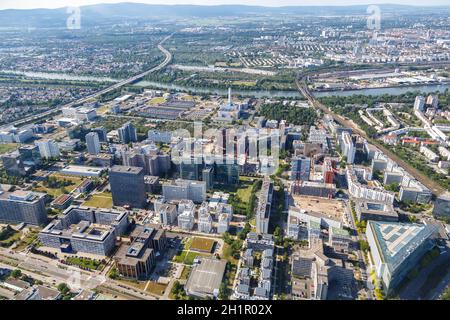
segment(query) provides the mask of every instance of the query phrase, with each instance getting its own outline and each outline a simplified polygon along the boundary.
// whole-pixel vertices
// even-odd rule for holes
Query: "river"
[[[418,91],[427,93],[437,91],[442,92],[446,89],[450,89],[450,84],[437,84],[413,86],[392,87],[384,88],[371,88],[358,90],[315,92],[313,93],[317,97],[362,95],[379,95],[386,94],[397,95],[411,91]],[[29,78],[56,80],[113,83],[119,82],[120,80],[107,77],[86,76],[82,76],[60,73],[32,72],[27,72],[7,70],[0,70],[3,73],[22,75]],[[199,94],[213,94],[226,96],[229,92],[225,89],[213,88],[200,88],[157,82],[147,81],[139,81],[135,86],[158,89],[173,90],[187,92],[191,92]],[[235,89],[232,94],[248,97],[265,98],[263,97],[290,98],[300,98],[301,94],[297,91],[283,91],[253,90],[239,90]]]
[[[434,85],[409,86],[382,88],[373,88],[357,90],[338,91],[314,92],[315,97],[340,96],[363,95],[379,95],[386,94],[397,95],[411,91],[418,91],[428,93],[437,91],[442,92],[446,89],[450,89],[450,84],[432,84]],[[147,81],[142,81],[135,84],[136,86],[179,91],[190,92],[201,94],[214,94],[226,96],[228,93],[227,89],[207,88],[199,88],[163,83]],[[244,96],[260,98],[267,97],[301,98],[301,94],[296,91],[278,91],[256,90],[240,90],[234,89],[232,94]]]

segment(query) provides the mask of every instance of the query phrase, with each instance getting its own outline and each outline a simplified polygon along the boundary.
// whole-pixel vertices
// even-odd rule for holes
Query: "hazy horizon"
[[[118,3],[122,3],[126,2],[133,3],[139,3],[165,5],[208,5],[212,6],[217,5],[249,5],[273,7],[292,6],[344,6],[359,5],[382,4],[391,4],[425,6],[436,6],[449,5],[448,0],[431,0],[424,4],[423,1],[415,0],[373,0],[369,1],[359,0],[344,0],[340,1],[332,0],[319,1],[315,0],[305,0],[301,1],[297,0],[212,0],[144,0],[135,1],[113,0],[43,0],[38,2],[30,0],[24,0],[19,2],[16,0],[2,0],[0,3],[0,10],[9,9],[26,9],[49,8],[59,8],[69,6],[82,6],[95,4]]]

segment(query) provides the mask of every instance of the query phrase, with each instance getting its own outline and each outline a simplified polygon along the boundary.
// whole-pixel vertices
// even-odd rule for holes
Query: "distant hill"
[[[258,15],[312,15],[316,16],[327,15],[366,15],[367,5],[345,6],[297,6],[273,7],[234,5],[202,6],[194,5],[154,5],[135,3],[119,3],[117,4],[101,4],[82,7],[82,25],[99,25],[114,21],[124,21],[129,19],[140,20],[162,20],[166,18],[205,18],[239,16]],[[4,28],[13,27],[64,27],[68,16],[64,7],[60,9],[5,10],[0,10],[0,27]],[[414,13],[426,14],[441,13],[450,13],[450,6],[432,7],[421,7],[385,4],[380,6],[383,13],[409,14]]]

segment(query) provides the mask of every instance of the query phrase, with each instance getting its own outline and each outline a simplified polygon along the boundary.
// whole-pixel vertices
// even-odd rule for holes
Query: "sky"
[[[80,6],[101,3],[136,2],[154,4],[185,4],[208,5],[233,4],[260,5],[263,6],[278,6],[301,5],[331,5],[380,4],[384,3],[414,5],[449,5],[449,0],[429,0],[424,2],[423,0],[0,0],[0,9],[8,9],[12,8],[17,9],[42,8],[58,8],[68,6]]]

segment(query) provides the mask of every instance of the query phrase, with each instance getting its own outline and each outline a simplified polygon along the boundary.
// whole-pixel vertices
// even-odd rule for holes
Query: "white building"
[[[171,204],[161,203],[155,202],[155,212],[159,215],[160,221],[161,224],[165,226],[172,225],[175,223],[177,216],[177,209],[175,205]]]
[[[40,140],[35,142],[35,145],[38,146],[41,157],[46,159],[53,158],[57,158],[60,156],[60,152],[58,144],[53,140]]]
[[[100,152],[101,151],[101,147],[99,137],[97,133],[95,132],[90,132],[90,133],[86,135],[86,142],[88,153],[94,155],[98,155]]]
[[[178,227],[184,230],[188,230],[189,231],[193,229],[194,225],[194,211],[192,210],[185,210],[185,211],[178,215]]]
[[[220,234],[227,232],[229,228],[229,222],[228,215],[225,213],[223,213],[219,215],[217,232]]]
[[[353,166],[348,166],[346,172],[346,176],[348,185],[348,189],[351,196],[355,198],[377,201],[389,204],[393,204],[395,197],[395,193],[379,188],[371,187],[371,186],[360,183],[356,174],[354,170]]]
[[[449,150],[445,148],[440,146],[438,149],[441,156],[445,158],[446,158],[446,160],[450,161],[450,152]]]
[[[356,151],[351,135],[346,131],[345,131],[343,132],[342,133],[342,142],[341,149],[343,156],[347,158],[347,163],[351,164],[355,163],[354,162]]]
[[[18,129],[14,127],[1,131],[0,134],[0,142],[7,143],[24,143],[32,138],[33,138],[33,133],[31,129]]]
[[[201,232],[206,233],[210,233],[212,229],[212,220],[213,222],[211,215],[206,211],[203,212],[199,211],[198,226],[198,231]]]
[[[420,148],[420,152],[431,161],[433,162],[437,162],[439,160],[439,156],[434,152],[425,146],[422,145]]]
[[[201,181],[193,181],[179,179],[173,182],[164,184],[162,185],[163,192],[163,196],[166,201],[187,199],[191,200],[196,203],[202,203],[206,198],[206,183]]]
[[[425,103],[425,98],[422,96],[417,96],[415,99],[414,105],[414,109],[422,112],[424,111]]]

